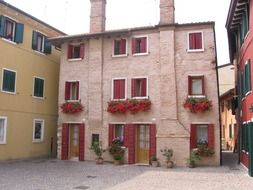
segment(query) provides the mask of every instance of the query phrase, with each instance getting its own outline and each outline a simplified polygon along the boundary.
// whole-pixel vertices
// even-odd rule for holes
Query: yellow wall
[[[60,51],[56,50],[52,45],[52,54],[47,55],[36,52],[31,48],[32,40],[32,31],[36,30],[50,37],[53,37],[62,34],[55,31],[51,28],[44,26],[28,17],[20,14],[9,8],[5,9],[4,5],[0,4],[0,15],[4,15],[24,24],[24,30],[23,43],[19,44],[12,43],[0,37],[0,50],[1,54],[0,59],[0,84],[2,84],[2,69],[5,68],[17,71],[16,78],[16,94],[9,94],[0,91],[0,116],[7,116],[7,127],[6,144],[0,144],[0,160],[23,158],[31,157],[44,156],[50,155],[50,150],[51,136],[54,140],[53,149],[54,147],[54,155],[56,155],[56,143],[57,121],[57,108],[59,65]],[[44,119],[45,123],[44,130],[44,140],[40,143],[33,143],[33,119]],[[44,84],[44,99],[39,99],[32,97],[33,91],[33,77],[35,76],[40,77],[45,79]]]

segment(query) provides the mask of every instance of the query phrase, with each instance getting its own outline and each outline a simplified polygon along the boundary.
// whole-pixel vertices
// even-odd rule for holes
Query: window
[[[233,136],[232,135],[232,124],[229,124],[229,137],[231,140]]]
[[[246,95],[247,93],[251,91],[251,64],[250,60],[247,60],[245,64],[244,69],[241,76],[242,77],[241,81],[242,91],[242,97]]]
[[[7,17],[1,15],[0,18],[0,36],[8,40],[18,43],[22,43],[23,41],[23,35],[24,25],[22,23],[18,23],[11,19]]]
[[[39,142],[43,141],[44,129],[44,120],[36,119],[34,120],[33,131],[33,142]]]
[[[191,95],[205,95],[204,82],[204,76],[202,75],[200,76],[188,76],[188,94]]]
[[[6,92],[15,93],[16,89],[16,72],[11,70],[3,69],[3,74],[2,87],[2,91]]]
[[[6,135],[7,121],[7,117],[1,117],[0,115],[0,144],[5,144],[6,142]]]
[[[92,134],[92,145],[93,147],[94,143],[99,143],[99,134]]]
[[[113,54],[114,53],[113,55],[115,56],[122,55],[126,55],[126,39],[116,39],[118,40],[114,40],[114,50]]]
[[[142,98],[146,98],[147,96],[147,78],[133,78],[131,84],[132,82],[131,86],[132,84],[131,88],[132,98],[138,98],[138,97]]]
[[[214,125],[212,124],[192,124],[191,127],[190,145],[191,148],[193,148],[197,147],[197,144],[200,143],[207,143],[209,148],[214,148]]]
[[[46,36],[38,32],[34,31],[33,30],[32,43],[32,49],[36,51],[38,51],[42,53],[49,54],[51,54],[51,43],[47,40]]]
[[[79,81],[69,81],[65,83],[65,100],[79,100]]]
[[[34,78],[34,87],[33,91],[34,89],[33,96],[36,97],[43,98],[44,96],[44,79],[39,78],[35,77]]]
[[[126,98],[126,79],[113,79],[113,95],[112,99],[119,100],[127,99]]]
[[[113,140],[113,139],[119,137],[123,142],[124,140],[124,124],[109,124],[109,132],[108,136],[109,140],[109,145],[111,145],[111,144]]]
[[[249,137],[250,127],[252,127],[252,123],[246,123],[242,125],[242,144],[241,142],[242,150],[243,150],[247,152],[249,152],[249,145],[250,145],[249,141]]]
[[[147,37],[136,37],[132,39],[132,54],[146,54],[147,52]]]
[[[243,10],[242,15],[241,17],[239,29],[240,33],[239,32],[240,41],[240,45],[242,45],[244,41],[244,39],[246,36],[249,30],[249,2],[246,2],[246,6],[242,7],[244,8],[244,12]]]
[[[82,43],[80,44],[69,44],[68,47],[68,59],[83,59],[84,57],[84,44]]]
[[[193,33],[188,33],[188,51],[202,51],[203,49],[203,32],[191,32]]]

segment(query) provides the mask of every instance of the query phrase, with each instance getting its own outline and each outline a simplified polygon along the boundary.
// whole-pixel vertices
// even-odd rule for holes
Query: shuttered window
[[[209,125],[203,124],[193,124],[191,125],[190,142],[190,148],[196,148],[198,143],[202,143],[206,142],[207,143],[209,148],[214,148],[214,125],[212,124],[207,124]]]
[[[201,32],[195,32],[193,33],[189,33],[188,40],[188,45],[189,43],[188,50],[203,50],[203,33]]]
[[[16,86],[16,72],[14,71],[9,70],[5,69],[3,69],[3,74],[2,87],[2,91],[8,92],[15,93],[16,89],[15,90]]]
[[[247,124],[243,124],[242,127],[242,144],[241,142],[242,150],[243,150],[247,152],[249,151],[249,130],[251,126],[250,125],[252,124],[248,123]]]
[[[68,47],[68,52],[67,56],[69,56],[66,58],[71,59],[82,59],[84,58],[85,48],[84,43],[79,43],[81,44],[69,44]]]
[[[17,43],[21,43],[23,42],[23,38],[24,24],[16,22],[9,18],[2,15],[0,17],[0,36],[8,40],[13,41]]]
[[[205,95],[205,88],[204,81],[204,77],[203,75],[201,76],[188,76],[188,95]]]
[[[79,81],[70,81],[72,82],[67,81],[66,83],[65,81],[65,100],[79,100]]]
[[[131,94],[132,98],[143,97],[141,98],[146,97],[147,97],[147,78],[136,78],[131,80]]]
[[[33,50],[41,52],[47,54],[51,54],[51,44],[48,40],[47,37],[40,33],[36,31],[33,31],[32,42],[32,48]]]
[[[116,39],[118,40],[114,40],[114,45],[113,43],[114,47],[113,47],[114,49],[114,56],[121,55],[126,55],[126,39]]]
[[[242,95],[241,93],[242,97],[246,95],[247,93],[251,91],[251,64],[250,60],[247,60],[245,64],[244,69],[241,76],[241,84],[242,90],[241,88]]]
[[[34,78],[34,89],[33,96],[43,98],[44,96],[44,79],[39,78],[35,77]]]
[[[125,86],[126,79],[113,79],[113,99],[115,99],[116,101],[116,99],[120,100],[122,99],[126,99],[126,88],[125,90],[126,84]]]
[[[132,54],[136,54],[147,53],[147,37],[135,37],[137,38],[132,38]]]

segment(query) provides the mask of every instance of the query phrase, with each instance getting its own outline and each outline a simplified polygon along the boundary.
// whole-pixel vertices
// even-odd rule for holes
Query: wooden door
[[[137,162],[140,163],[149,163],[149,147],[150,141],[149,143],[150,137],[149,126],[147,125],[139,125],[137,128]]]
[[[73,158],[77,158],[79,155],[79,125],[71,125],[70,128],[70,141],[69,139],[70,143],[69,141],[70,149],[70,159]]]

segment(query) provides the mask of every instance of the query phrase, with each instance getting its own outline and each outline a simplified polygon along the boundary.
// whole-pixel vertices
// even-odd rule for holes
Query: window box
[[[188,52],[197,52],[204,51],[203,35],[203,32],[189,32],[188,35]]]
[[[150,110],[151,105],[151,101],[149,99],[141,100],[132,99],[128,99],[124,101],[112,101],[108,102],[108,105],[107,112],[112,113],[127,113],[125,112],[129,111],[133,114],[134,114],[140,111],[146,111]]]
[[[22,43],[23,41],[23,37],[24,25],[22,23],[18,23],[15,21],[9,18],[2,15],[0,17],[0,36],[3,37],[3,38],[16,43]]]
[[[183,106],[184,106],[185,109],[189,109],[191,111],[189,112],[196,113],[203,113],[210,110],[212,106],[212,102],[210,101],[206,98],[187,98]]]
[[[73,114],[78,113],[83,111],[84,109],[83,105],[79,102],[67,102],[63,104],[62,103],[61,108],[63,113],[69,114]]]
[[[33,31],[32,42],[32,49],[39,52],[46,54],[51,54],[51,43],[48,41],[46,36],[36,31]]]

